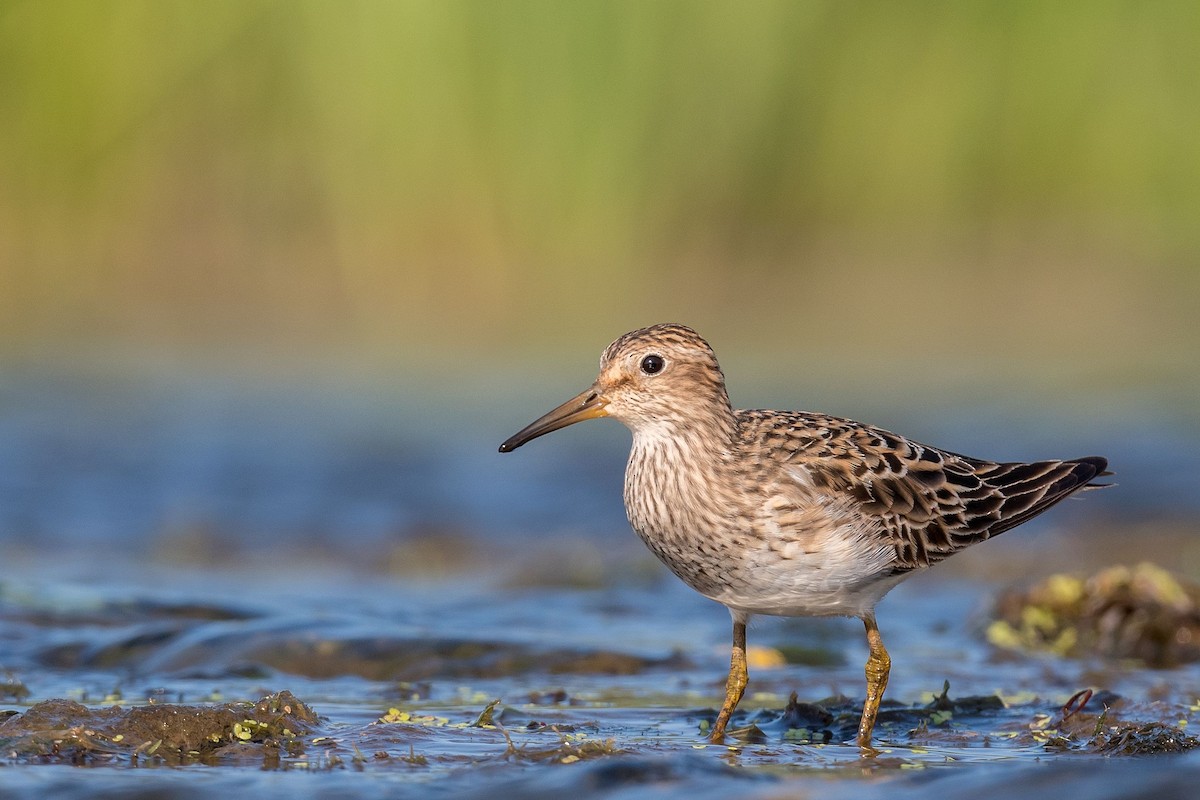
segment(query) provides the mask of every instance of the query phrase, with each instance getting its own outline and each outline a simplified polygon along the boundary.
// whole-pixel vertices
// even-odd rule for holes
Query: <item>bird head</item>
[[[660,324],[626,333],[608,346],[602,355],[597,379],[589,388],[536,420],[503,443],[499,452],[509,452],[535,438],[583,420],[604,417],[616,418],[636,432],[660,426],[685,425],[707,413],[711,416],[714,403],[721,409],[729,409],[723,376],[712,348],[693,329],[677,324]]]

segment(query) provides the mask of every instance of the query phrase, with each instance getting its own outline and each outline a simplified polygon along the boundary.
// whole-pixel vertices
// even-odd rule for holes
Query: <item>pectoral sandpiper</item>
[[[864,622],[870,655],[866,663],[867,691],[856,742],[869,755],[876,716],[889,677],[890,660],[876,624],[874,607],[888,591],[909,576],[965,548],[1025,522],[1106,473],[1107,460],[1099,457],[1006,464],[971,458],[921,444],[873,426],[816,413],[732,409],[713,349],[695,331],[682,325],[662,324],[624,334],[603,351],[598,379],[585,391],[533,422],[499,446],[506,453],[539,436],[585,419],[612,416],[631,429],[634,439],[625,477],[624,500],[630,525],[655,555],[690,587],[729,608],[733,621],[733,647],[725,699],[710,735],[719,743],[748,682],[745,648],[746,623],[752,615],[817,616],[856,616]]]

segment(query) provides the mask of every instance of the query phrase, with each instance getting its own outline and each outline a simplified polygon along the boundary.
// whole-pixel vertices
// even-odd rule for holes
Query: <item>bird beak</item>
[[[510,452],[531,440],[559,429],[584,420],[608,416],[607,402],[594,386],[544,415],[527,426],[504,442],[498,450],[502,453]]]

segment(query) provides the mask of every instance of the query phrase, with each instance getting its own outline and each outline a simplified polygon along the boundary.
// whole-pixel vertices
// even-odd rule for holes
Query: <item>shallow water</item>
[[[1150,671],[1131,664],[997,652],[980,635],[990,599],[1000,588],[1053,571],[1153,559],[1193,577],[1200,573],[1195,493],[1184,492],[1156,518],[1144,518],[1161,482],[1137,471],[1117,489],[1093,495],[899,586],[878,609],[894,668],[878,733],[884,753],[867,763],[848,745],[862,699],[862,625],[852,620],[756,620],[749,634],[761,660],[786,654],[787,664],[756,665],[735,726],[756,725],[758,733],[728,746],[711,746],[700,733],[720,700],[728,659],[729,615],[668,576],[628,531],[619,503],[625,433],[598,425],[512,457],[495,454],[496,443],[543,407],[497,413],[461,399],[449,405],[411,396],[180,380],[134,383],[21,374],[0,389],[0,678],[0,711],[23,712],[55,697],[75,700],[92,709],[169,704],[208,707],[288,691],[318,714],[318,723],[282,752],[254,739],[193,758],[133,757],[130,743],[66,755],[35,754],[28,737],[1,730],[0,782],[11,792],[123,796],[133,789],[202,795],[234,789],[267,796],[296,794],[463,796],[742,796],[903,797],[936,790],[950,796],[1062,795],[1062,779],[1090,797],[1118,796],[1132,785],[1168,790],[1200,775],[1194,755],[1132,759],[1102,752],[1094,733],[1106,723],[1162,723],[1185,734],[1199,727],[1200,667]],[[1152,462],[1166,484],[1195,475],[1196,437],[1152,433],[1149,440],[1172,443]],[[1104,446],[1080,445],[1147,468],[1145,422],[1125,440],[1106,434]],[[943,415],[917,424],[952,445],[973,435]],[[807,728],[783,713],[792,693],[822,708]],[[1060,709],[1079,690],[1092,687],[1096,698],[1073,719]],[[1051,436],[1075,451],[1088,432],[1056,424]],[[471,726],[496,699],[493,725]],[[929,709],[948,681],[948,699]]]
[[[1106,688],[1113,720],[1186,722],[1195,728],[1200,669],[1192,666],[1159,673],[1116,665],[997,655],[980,642],[972,622],[979,587],[957,580],[912,581],[888,598],[881,615],[895,664],[889,696],[898,702],[881,717],[882,754],[868,765],[838,737],[851,738],[861,697],[862,644],[854,623],[763,620],[750,634],[759,647],[803,644],[819,663],[756,668],[736,726],[756,722],[762,737],[722,747],[705,743],[699,725],[711,720],[725,670],[726,615],[667,581],[616,589],[520,588],[457,581],[419,585],[325,574],[296,587],[294,580],[254,569],[241,574],[159,571],[133,590],[134,575],[90,587],[15,579],[5,581],[0,599],[0,637],[5,643],[5,666],[31,693],[2,707],[20,712],[47,698],[71,698],[96,708],[158,704],[204,705],[254,699],[287,688],[320,716],[294,753],[272,756],[260,746],[232,746],[194,763],[131,758],[128,750],[81,757],[69,776],[0,727],[6,750],[5,786],[37,790],[81,779],[81,766],[90,773],[118,771],[126,779],[103,778],[115,791],[148,781],[175,786],[173,774],[233,770],[266,794],[333,788],[348,796],[429,791],[468,796],[520,785],[533,792],[653,791],[702,796],[735,786],[739,796],[771,796],[835,778],[861,783],[866,797],[912,781],[910,771],[955,773],[983,766],[1052,761],[1046,769],[1074,770],[1076,761],[1104,759],[1087,748],[1095,713],[1067,744],[1049,741],[1062,705],[1080,687]],[[819,745],[796,742],[779,716],[791,691],[814,703],[845,692],[848,701],[825,704],[834,717],[813,730]],[[949,680],[951,699],[1000,696],[1004,707],[955,707],[938,720],[921,711]],[[961,788],[972,793],[1009,779],[987,770]],[[470,727],[492,700],[498,699],[494,726]],[[261,769],[304,775],[272,778]],[[1043,773],[1022,773],[1035,787]]]

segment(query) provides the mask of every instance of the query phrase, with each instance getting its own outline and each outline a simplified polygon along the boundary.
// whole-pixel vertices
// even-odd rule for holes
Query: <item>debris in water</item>
[[[78,764],[151,756],[171,764],[197,762],[212,763],[223,748],[251,742],[274,752],[276,759],[281,749],[293,755],[302,748],[301,735],[310,731],[317,721],[317,714],[287,691],[265,697],[255,703],[245,702],[208,706],[154,704],[125,708],[117,706],[97,709],[64,699],[47,700],[0,722],[0,739],[5,740],[5,749],[19,758],[43,761],[58,760]]]
[[[1048,651],[1067,658],[1094,654],[1123,659],[1136,659],[1153,668],[1167,668],[1200,660],[1200,585],[1186,581],[1151,563],[1141,563],[1134,567],[1116,566],[1107,568],[1087,578],[1063,574],[1054,575],[1025,590],[1013,590],[1001,595],[995,607],[996,620],[987,628],[987,638],[994,646],[1016,650]]]

